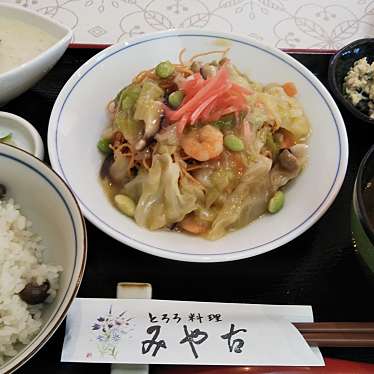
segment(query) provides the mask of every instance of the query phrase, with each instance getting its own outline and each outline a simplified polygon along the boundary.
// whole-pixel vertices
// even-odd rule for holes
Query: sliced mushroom
[[[278,160],[281,167],[282,168],[288,171],[292,172],[297,171],[300,166],[297,158],[288,150],[283,150],[279,155]]]
[[[191,65],[191,70],[195,73],[201,72],[200,71],[200,70],[202,66],[201,62],[197,61],[194,61]]]
[[[39,304],[45,301],[48,296],[48,291],[50,287],[50,283],[47,279],[45,282],[40,285],[33,281],[28,283],[25,287],[19,294],[20,298],[28,304],[30,305],[34,305]]]
[[[201,75],[202,75],[204,79],[206,79],[210,77],[215,76],[217,72],[217,67],[211,64],[204,64],[200,71],[201,71]]]
[[[113,154],[109,154],[104,160],[102,165],[100,169],[100,176],[103,180],[106,177],[110,177],[109,175],[110,167],[114,161]]]

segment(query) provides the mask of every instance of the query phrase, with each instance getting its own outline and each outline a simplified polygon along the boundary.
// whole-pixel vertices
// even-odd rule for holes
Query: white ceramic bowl
[[[287,243],[305,231],[321,217],[336,197],[345,175],[348,156],[348,147],[345,126],[338,108],[328,92],[315,76],[297,61],[279,50],[265,46],[243,36],[202,31],[181,32],[176,31],[150,35],[133,41],[115,45],[99,53],[82,66],[65,85],[55,103],[49,123],[48,144],[50,159],[53,167],[67,182],[75,194],[86,217],[100,229],[123,243],[152,254],[173,259],[202,262],[235,260],[261,254]],[[277,215],[265,215],[251,224],[216,241],[211,241],[179,233],[162,231],[152,232],[140,227],[116,210],[106,197],[98,178],[102,157],[97,150],[96,144],[107,122],[105,107],[121,88],[129,83],[137,73],[167,59],[175,61],[181,48],[187,48],[188,54],[217,49],[217,45],[232,47],[229,56],[241,70],[260,82],[277,82],[294,81],[299,91],[299,97],[311,122],[312,132],[310,139],[310,160],[305,170],[287,189],[285,207]]]
[[[9,373],[17,369],[37,352],[47,341],[63,320],[68,309],[78,290],[83,275],[86,258],[86,237],[85,224],[78,205],[72,193],[60,177],[38,159],[20,149],[0,143],[0,182],[7,187],[7,197],[12,197],[21,206],[21,210],[26,217],[32,220],[33,226],[33,231],[41,235],[46,249],[43,257],[47,263],[60,264],[63,268],[60,280],[60,288],[52,304],[46,306],[43,312],[43,325],[41,330],[31,343],[27,345],[14,357],[9,359],[0,369],[0,373]]]
[[[63,54],[67,48],[71,40],[73,33],[67,27],[56,22],[51,19],[41,15],[24,7],[0,3],[0,15],[9,19],[19,20],[37,27],[56,37],[57,42],[49,48],[24,64],[17,66],[11,70],[0,74],[0,107],[27,90],[43,77],[55,64]]]
[[[44,147],[43,142],[40,135],[34,127],[27,121],[21,117],[14,114],[0,111],[0,133],[12,133],[12,144],[18,148],[22,149],[32,154],[36,157],[42,160],[44,157]]]

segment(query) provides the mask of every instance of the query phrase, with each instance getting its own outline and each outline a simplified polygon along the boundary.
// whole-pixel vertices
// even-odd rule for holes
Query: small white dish
[[[0,74],[0,107],[4,105],[9,101],[26,91],[44,76],[55,64],[60,58],[68,47],[73,35],[72,31],[65,26],[45,16],[21,6],[16,6],[0,3],[0,15],[7,18],[21,21],[39,28],[56,37],[56,43],[33,58],[22,64],[17,66],[10,70]]]
[[[11,134],[11,142],[10,144],[27,152],[42,160],[43,160],[44,156],[44,147],[43,142],[39,134],[35,128],[27,121],[21,117],[14,114],[9,113],[0,111],[0,138],[2,134]]]
[[[67,182],[75,194],[86,217],[101,230],[125,244],[154,255],[184,261],[207,262],[230,261],[258,255],[283,245],[297,237],[317,222],[330,206],[339,191],[345,176],[348,158],[348,142],[344,122],[335,102],[321,82],[300,63],[280,50],[264,45],[247,37],[215,32],[183,30],[153,34],[109,47],[92,58],[75,72],[59,94],[51,114],[48,133],[48,148],[52,166]],[[299,98],[311,123],[312,132],[309,141],[309,158],[308,165],[298,178],[287,186],[287,200],[283,209],[275,215],[265,215],[243,228],[214,241],[175,232],[161,231],[150,231],[140,226],[114,208],[105,193],[99,180],[99,172],[103,159],[96,145],[108,120],[105,109],[108,102],[141,71],[152,67],[165,60],[177,61],[179,50],[186,48],[188,55],[217,49],[217,45],[231,48],[229,56],[239,69],[257,81],[265,83],[293,81],[299,90]]]

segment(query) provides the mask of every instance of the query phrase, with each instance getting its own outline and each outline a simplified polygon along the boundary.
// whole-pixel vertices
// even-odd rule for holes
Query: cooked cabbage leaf
[[[260,156],[257,161],[252,163],[242,178],[239,184],[231,194],[227,197],[223,206],[212,224],[211,230],[207,233],[207,238],[213,240],[219,239],[226,234],[229,230],[241,228],[260,216],[266,211],[267,203],[272,191],[269,177],[269,173],[271,166],[271,160],[265,157]]]
[[[143,85],[136,103],[136,108],[134,114],[134,120],[143,120],[145,125],[144,136],[147,139],[154,135],[158,131],[162,112],[162,100],[164,92],[154,81],[146,80]]]
[[[227,62],[226,67],[229,73],[229,77],[232,82],[242,86],[243,87],[252,90],[252,89],[257,90],[261,90],[263,86],[259,83],[253,81],[248,77],[240,72],[239,71],[232,63],[228,63]]]
[[[148,172],[143,171],[132,181],[125,186],[125,192],[137,202],[135,214],[135,219],[138,225],[154,230],[161,228],[182,220],[185,215],[199,207],[199,201],[203,199],[203,191],[199,185],[189,181],[188,179],[180,176],[180,168],[178,164],[173,161],[170,154],[155,154],[153,161],[152,166]]]
[[[134,202],[138,202],[142,194],[143,190],[143,184],[146,180],[148,177],[148,173],[146,169],[142,167],[138,171],[138,175],[134,178],[124,186],[122,192],[126,195],[130,197]]]
[[[116,106],[116,110],[113,121],[114,126],[120,130],[127,141],[131,144],[135,143],[138,138],[140,137],[144,130],[144,124],[142,121],[136,120],[134,118],[135,105],[139,97],[142,87],[138,84],[133,83],[121,90],[118,94],[115,100]]]

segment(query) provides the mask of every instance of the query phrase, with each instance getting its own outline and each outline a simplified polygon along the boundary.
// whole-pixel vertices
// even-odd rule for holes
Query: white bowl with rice
[[[37,352],[51,336],[63,319],[78,290],[83,274],[86,258],[86,234],[84,221],[74,197],[63,181],[49,168],[35,157],[12,146],[0,144],[0,224],[0,369],[0,373],[10,373],[17,369]]]

